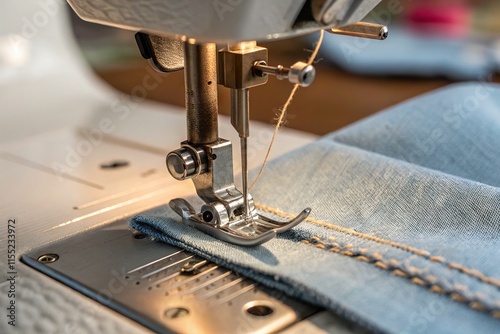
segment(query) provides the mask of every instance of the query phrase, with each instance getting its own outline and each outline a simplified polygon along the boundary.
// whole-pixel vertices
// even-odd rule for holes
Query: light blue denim
[[[500,333],[500,315],[500,86],[476,83],[456,85],[416,98],[329,135],[318,141],[271,162],[252,193],[256,201],[270,207],[294,214],[306,207],[312,207],[311,222],[305,222],[261,246],[251,248],[239,247],[219,241],[179,222],[179,218],[166,206],[153,209],[132,219],[131,226],[160,240],[186,248],[202,256],[302,300],[319,305],[375,331],[396,333]]]

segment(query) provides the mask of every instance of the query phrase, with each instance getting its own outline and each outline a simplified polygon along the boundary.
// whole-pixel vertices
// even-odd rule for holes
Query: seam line
[[[330,229],[357,237],[372,241],[406,251],[426,259],[433,262],[441,263],[449,268],[449,269],[458,271],[464,274],[477,279],[487,284],[500,288],[500,280],[492,277],[487,276],[478,270],[469,268],[458,263],[448,261],[444,257],[431,255],[430,252],[403,244],[392,241],[374,236],[355,231],[355,230],[332,224],[316,219],[308,217],[305,221]],[[296,216],[292,215],[275,208],[256,202],[253,204],[259,209],[288,219]]]
[[[427,288],[431,292],[445,296],[453,300],[463,304],[472,309],[489,315],[496,319],[500,319],[500,300],[489,300],[487,296],[481,293],[473,294],[466,286],[459,284],[455,284],[452,288],[448,288],[439,283],[437,276],[426,274],[424,270],[413,266],[404,267],[401,262],[395,259],[387,259],[378,253],[370,253],[364,248],[355,249],[351,244],[343,246],[336,242],[326,242],[317,236],[313,236],[309,240],[303,239],[302,243],[321,249],[353,258],[357,260],[371,264],[380,269],[391,272],[393,275],[408,279],[413,284]]]

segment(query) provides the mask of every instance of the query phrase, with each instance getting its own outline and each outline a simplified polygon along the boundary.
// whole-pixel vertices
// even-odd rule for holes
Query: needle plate
[[[275,291],[267,290],[250,280],[181,249],[156,241],[144,235],[135,233],[128,229],[127,220],[120,220],[64,239],[31,252],[23,256],[23,261],[29,265],[101,303],[157,332],[164,333],[176,332],[191,333],[197,332],[210,333],[243,333],[276,332],[314,313],[316,309],[293,300]]]

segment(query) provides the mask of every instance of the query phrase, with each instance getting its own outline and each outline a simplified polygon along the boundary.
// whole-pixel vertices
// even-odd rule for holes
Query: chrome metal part
[[[316,72],[313,66],[303,62],[298,62],[292,65],[291,68],[287,68],[281,65],[275,66],[268,66],[265,61],[259,61],[254,63],[253,70],[255,75],[263,77],[269,74],[274,75],[280,80],[287,79],[294,84],[298,84],[303,87],[307,87],[312,84],[315,78]]]
[[[254,210],[252,212],[252,219],[249,220],[244,217],[240,217],[231,221],[219,219],[212,219],[208,221],[203,211],[197,215],[194,209],[185,199],[175,199],[169,202],[171,208],[182,217],[184,223],[223,241],[242,246],[257,246],[270,240],[276,236],[276,234],[281,233],[297,225],[307,218],[311,210],[307,208],[290,221],[277,221],[261,215]],[[216,217],[214,211],[210,211],[211,215],[209,218]],[[219,216],[222,213],[218,212]]]
[[[78,291],[158,333],[260,333],[277,332],[286,328],[317,312],[316,308],[298,302],[278,292],[269,290],[252,281],[189,252],[154,240],[148,237],[139,239],[129,230],[125,219],[84,231],[68,238],[60,240],[25,254],[22,258],[23,262],[54,278]],[[41,255],[56,253],[60,256],[57,262],[41,262],[37,260]]]
[[[249,88],[267,83],[267,78],[254,75],[253,63],[267,61],[267,49],[257,46],[255,41],[248,41],[228,45],[227,49],[222,50],[218,52],[219,73],[218,80],[219,84],[231,89],[231,123],[238,133],[240,137],[241,158],[242,172],[243,210],[244,219],[251,221],[251,210],[249,202],[248,185],[247,140],[249,133]]]
[[[183,222],[188,224],[213,236],[232,243],[245,246],[254,246],[272,239],[275,235],[295,226],[306,218],[311,209],[306,209],[293,220],[286,222],[276,221],[258,214],[254,206],[252,196],[246,192],[246,196],[236,189],[233,178],[232,149],[231,141],[221,139],[216,143],[201,146],[206,158],[196,157],[201,149],[190,148],[190,154],[183,150],[180,154],[175,151],[168,154],[177,166],[192,166],[191,161],[197,161],[206,167],[199,169],[199,173],[193,180],[198,195],[205,203],[198,214],[186,200],[178,198],[170,201],[171,208],[182,217]],[[187,173],[185,167],[179,167],[179,171],[174,167],[173,176],[183,176]],[[190,158],[183,158],[183,154],[190,155]],[[189,164],[180,161],[188,160]],[[193,166],[190,171],[197,170]],[[246,153],[241,157],[246,159]]]
[[[224,206],[231,218],[234,214],[234,210],[242,204],[242,195],[236,188],[234,184],[233,171],[232,148],[231,142],[220,138],[218,142],[203,146],[207,159],[207,167],[205,171],[197,176],[193,180],[198,196],[206,203],[221,202]]]
[[[181,148],[171,152],[167,155],[166,160],[167,169],[174,178],[178,180],[186,180],[198,176],[202,172],[206,171],[207,165],[207,159],[204,151],[201,147],[195,148],[191,146],[186,142],[183,142]]]
[[[185,56],[184,55],[185,67],[186,106],[187,116],[187,139],[190,144],[197,145],[213,143],[217,141],[218,137],[217,110],[218,110],[217,99],[217,93],[216,46],[214,43],[196,44],[192,41],[187,41],[184,46]]]
[[[249,89],[230,89],[231,107],[231,123],[241,138],[249,136]]]
[[[186,275],[195,275],[199,273],[200,273],[203,268],[209,265],[209,262],[206,260],[193,260],[195,261],[190,261],[186,263],[182,266],[180,270],[181,274]]]
[[[59,258],[58,254],[50,253],[48,254],[44,254],[38,257],[37,260],[38,262],[47,263],[52,263],[58,260]]]
[[[182,179],[186,173],[187,175],[186,166],[190,166],[189,170],[194,178],[193,181],[198,195],[206,204],[206,208],[210,207],[219,208],[212,213],[212,218],[218,221],[226,222],[241,214],[240,209],[244,204],[243,195],[236,188],[234,184],[233,171],[232,146],[230,141],[219,138],[218,142],[194,147],[187,144],[187,142],[182,143],[182,149],[171,152],[167,157],[167,166],[170,160],[172,166],[169,170],[173,176]],[[195,161],[193,168],[191,161]],[[213,218],[217,213],[217,219]]]
[[[261,61],[267,61],[268,57],[267,49],[256,45],[255,41],[234,44],[218,52],[218,66],[219,70],[218,75],[218,84],[222,85],[227,88],[234,89],[242,89],[255,87],[267,83],[267,78],[254,75],[252,70],[255,63]]]
[[[327,32],[343,35],[372,39],[381,40],[385,40],[388,36],[388,29],[386,26],[378,24],[366,22],[357,22],[357,23],[341,27],[328,29]]]
[[[103,0],[68,0],[74,10],[86,20],[139,31],[136,36],[142,55],[151,60],[158,70],[167,72],[184,68],[185,76],[187,123],[187,142],[179,149],[169,153],[165,162],[170,173],[177,180],[193,179],[198,196],[205,202],[199,215],[202,223],[216,229],[227,228],[223,232],[212,235],[232,235],[233,242],[240,244],[258,244],[268,237],[293,225],[267,221],[272,226],[265,229],[260,221],[265,221],[255,211],[252,197],[248,194],[247,139],[249,135],[249,120],[248,89],[267,82],[267,72],[302,86],[309,86],[316,75],[313,67],[301,62],[295,64],[289,69],[283,67],[255,69],[255,66],[266,66],[268,49],[257,46],[255,39],[278,39],[350,23],[355,17],[366,15],[379,0],[297,0],[287,0],[272,2],[265,0],[219,2],[200,2],[196,0],[150,0],[146,1],[120,0],[111,2]],[[217,83],[231,89],[231,122],[240,136],[242,170],[242,193],[234,186],[231,144],[218,137],[217,110]],[[216,42],[227,42],[229,47],[216,53]],[[187,211],[193,217],[191,207],[184,211],[175,210],[184,217]]]
[[[248,200],[248,174],[247,151],[247,139],[249,136],[249,88],[243,89],[231,89],[231,122],[233,126],[238,132],[240,139],[241,162],[242,170],[241,177],[242,175],[242,189],[244,201],[243,204],[243,210],[245,217],[250,218],[250,210]]]
[[[267,57],[267,49],[257,46],[255,41],[240,42],[232,44],[217,53],[218,70],[215,74],[214,44],[193,44],[194,40],[185,43],[186,104],[188,119],[188,141],[183,143],[181,149],[170,152],[167,157],[167,167],[171,175],[178,180],[184,180],[192,178],[198,195],[204,202],[199,213],[185,200],[180,198],[170,201],[170,205],[182,218],[184,222],[225,241],[244,246],[254,246],[270,240],[278,233],[291,228],[306,218],[311,209],[306,209],[294,219],[288,222],[275,221],[258,214],[253,203],[253,198],[248,192],[247,139],[249,135],[249,88],[267,83],[267,77],[262,70],[260,75],[256,75],[255,64],[265,64]],[[212,80],[216,75],[219,84],[231,89],[231,123],[240,136],[242,175],[242,193],[234,185],[231,142],[217,137],[217,99],[216,88]],[[310,84],[314,76],[314,67],[300,62],[282,72],[291,82],[306,85]]]
[[[247,145],[248,145],[247,141],[247,137],[240,137],[241,159],[242,171],[241,176],[242,174],[242,188],[244,201],[243,204],[243,210],[245,219],[251,219],[249,200],[248,187],[248,160]]]
[[[280,332],[282,334],[293,334],[316,333],[327,334],[325,333],[350,334],[368,334],[373,332],[366,329],[346,320],[337,317],[326,311],[321,311],[302,321],[291,326]]]

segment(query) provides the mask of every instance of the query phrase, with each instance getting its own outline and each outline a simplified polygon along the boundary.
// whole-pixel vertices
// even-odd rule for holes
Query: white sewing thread
[[[252,189],[257,182],[261,176],[264,169],[266,165],[272,148],[277,134],[285,119],[287,110],[292,101],[295,94],[299,87],[299,84],[295,84],[292,89],[291,93],[285,103],[281,109],[281,112],[278,118],[272,138],[267,151],[263,162],[257,176],[248,189]],[[313,63],[318,53],[322,43],[324,34],[324,30],[320,30],[320,35],[316,44],[315,48],[308,61],[307,64],[310,65]]]

